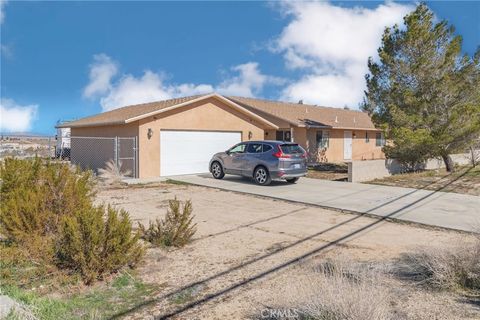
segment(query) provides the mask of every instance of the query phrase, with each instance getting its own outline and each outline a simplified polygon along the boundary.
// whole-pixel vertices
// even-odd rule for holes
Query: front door
[[[350,131],[344,131],[344,160],[351,160],[352,158],[352,132]]]

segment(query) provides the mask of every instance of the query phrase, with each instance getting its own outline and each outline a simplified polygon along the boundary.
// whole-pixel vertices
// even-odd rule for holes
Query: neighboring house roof
[[[227,97],[231,100],[236,102],[252,111],[257,110],[274,116],[300,127],[327,127],[349,129],[368,129],[375,130],[375,127],[370,117],[364,112],[339,108],[325,107],[304,104],[283,102],[241,97]]]
[[[80,127],[125,124],[190,104],[207,98],[214,97],[230,105],[240,111],[273,128],[279,127],[264,118],[262,118],[262,114],[267,114],[290,123],[295,126],[306,127],[325,127],[351,129],[365,129],[376,130],[369,116],[363,112],[336,108],[322,107],[310,105],[239,97],[226,97],[215,93],[203,95],[197,95],[123,107],[74,121],[58,125],[59,128],[66,127]]]

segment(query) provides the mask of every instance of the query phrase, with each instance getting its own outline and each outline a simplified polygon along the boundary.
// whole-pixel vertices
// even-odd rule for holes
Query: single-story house
[[[71,128],[72,148],[72,158],[75,153],[74,137],[136,137],[136,176],[142,178],[204,172],[208,171],[208,162],[214,153],[225,150],[238,142],[252,140],[279,140],[292,141],[301,145],[308,153],[310,162],[341,162],[355,160],[384,158],[381,148],[383,144],[383,137],[381,131],[375,128],[369,116],[363,112],[338,108],[323,107],[298,103],[290,103],[240,97],[225,96],[213,93],[128,106],[59,125],[58,127]],[[100,152],[89,148],[84,148],[81,155],[88,156],[88,152]]]

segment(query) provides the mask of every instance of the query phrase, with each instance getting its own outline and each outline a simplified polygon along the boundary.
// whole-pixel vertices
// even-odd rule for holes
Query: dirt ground
[[[447,192],[453,192],[480,196],[480,166],[473,168],[469,166],[457,168],[455,172],[449,174],[445,169],[435,170],[431,170],[414,173],[408,173],[395,175],[381,179],[376,179],[367,183],[393,186],[406,187]]]
[[[333,171],[327,171],[309,170],[307,174],[307,178],[312,178],[325,180],[338,181],[347,181],[348,179],[348,173],[337,172]]]
[[[320,163],[310,167],[307,174],[307,177],[312,178],[325,180],[338,181],[348,181],[348,166],[343,163]]]
[[[466,235],[457,232],[425,228],[407,224],[396,223],[303,205],[194,186],[162,184],[155,186],[141,186],[99,191],[97,198],[99,203],[110,203],[129,211],[133,220],[144,223],[164,215],[169,199],[192,200],[198,230],[192,243],[183,248],[168,250],[157,248],[147,249],[146,263],[137,270],[143,280],[164,288],[161,294],[146,302],[142,308],[133,310],[125,317],[131,319],[141,319],[171,315],[178,319],[244,319],[252,316],[258,309],[269,305],[276,293],[288,289],[288,285],[299,274],[305,272],[305,265],[323,261],[326,257],[346,256],[357,261],[394,262],[400,254],[421,246],[442,246],[467,241]],[[477,300],[445,292],[436,293],[419,289],[410,284],[398,282],[398,300],[392,303],[411,319],[429,318],[434,319],[480,318],[480,304]]]

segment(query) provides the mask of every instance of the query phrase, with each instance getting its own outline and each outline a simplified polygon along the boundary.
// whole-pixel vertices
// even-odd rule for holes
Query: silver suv
[[[210,161],[209,169],[215,179],[222,179],[225,174],[233,174],[253,178],[257,184],[264,185],[270,184],[272,180],[285,180],[290,183],[294,183],[301,177],[305,176],[307,172],[306,152],[302,147],[294,143],[278,141],[251,141],[238,144],[226,151],[215,154]]]

